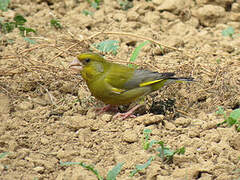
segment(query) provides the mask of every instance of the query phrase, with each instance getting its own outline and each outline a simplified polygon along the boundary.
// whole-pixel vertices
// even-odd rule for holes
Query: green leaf
[[[0,10],[5,11],[9,10],[8,9],[8,6],[10,2],[10,0],[0,0]]]
[[[234,28],[230,26],[230,27],[227,28],[222,31],[222,35],[224,36],[228,36],[233,37],[233,35],[235,32],[234,33]]]
[[[115,167],[114,166],[112,170],[108,172],[107,176],[107,180],[116,180],[117,175],[119,174],[124,163],[118,163]]]
[[[55,19],[51,19],[50,23],[51,25],[52,26],[57,29],[62,29],[62,25],[61,25],[59,20]]]
[[[174,155],[174,151],[169,148],[165,147],[161,147],[163,146],[160,147],[156,150],[159,152],[158,156],[162,158],[166,157],[167,156],[173,156]]]
[[[217,107],[218,109],[216,112],[217,115],[221,115],[225,114],[224,108],[220,106]]]
[[[183,147],[179,149],[174,152],[179,155],[181,154],[185,154],[185,147]]]
[[[121,6],[122,10],[127,10],[133,7],[133,2],[126,0],[118,0],[119,5]]]
[[[106,40],[101,42],[93,44],[96,48],[102,52],[112,53],[116,55],[117,54],[117,50],[119,47],[118,42],[119,44],[119,41],[113,40]]]
[[[6,33],[4,34],[11,32],[12,32],[15,27],[15,23],[13,22],[9,22],[5,23],[0,23],[0,25],[2,28],[3,33]]]
[[[130,174],[130,177],[132,177],[137,173],[142,170],[148,167],[148,165],[149,167],[152,161],[153,159],[154,161],[154,157],[152,156],[151,156],[146,163],[145,163],[141,165],[136,165],[135,171],[134,169]]]
[[[98,180],[104,180],[103,177],[102,178],[96,169],[95,170],[93,166],[84,164],[83,162],[60,162],[60,165],[63,166],[78,165],[79,165],[88,170],[91,171],[97,176]]]
[[[35,44],[38,43],[34,40],[27,37],[23,37],[25,38],[23,39],[31,44]]]
[[[87,15],[93,16],[94,13],[90,11],[86,10],[83,10],[82,13],[87,16],[89,16]]]
[[[5,152],[0,154],[0,159],[4,158],[5,157],[9,154],[9,152]]]
[[[150,133],[153,131],[150,129],[144,129],[143,134],[144,134],[143,147],[146,151],[147,150],[150,148],[150,143],[147,141],[149,141]]]
[[[20,15],[16,15],[14,18],[14,19],[16,26],[22,25],[21,26],[25,24],[26,21],[27,23],[27,21],[24,17]]]
[[[153,131],[150,129],[144,129],[143,133],[144,131],[144,134],[149,134]]]
[[[159,141],[155,140],[151,140],[149,144],[149,148],[150,148],[155,144],[159,144]]]
[[[28,33],[32,32],[36,34],[36,31],[35,30],[31,28],[27,28],[22,26],[19,26],[18,29],[20,30],[20,34],[24,37],[24,36],[30,34]]]
[[[170,148],[164,146],[164,142],[161,141],[159,142],[160,146],[157,150],[159,152],[158,156],[161,157],[162,161],[166,160],[167,162],[173,159],[173,156],[176,154],[181,155],[179,154],[184,154],[185,152],[185,147],[183,147],[174,151],[175,150],[171,150]]]
[[[96,2],[92,2],[91,5],[94,9],[99,9],[99,4]]]
[[[234,126],[232,125],[237,124],[237,120],[233,118],[229,117],[227,119],[227,123],[229,127]]]
[[[134,62],[138,56],[140,52],[140,51],[143,47],[149,43],[151,42],[148,41],[144,41],[144,42],[140,44],[140,45],[136,47],[130,58],[130,62]]]
[[[240,120],[240,108],[238,109],[236,109],[231,112],[229,118],[235,119],[236,120]]]
[[[237,131],[240,132],[240,124],[237,128]]]

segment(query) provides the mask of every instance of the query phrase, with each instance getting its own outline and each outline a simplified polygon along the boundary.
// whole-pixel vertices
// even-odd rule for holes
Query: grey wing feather
[[[125,86],[126,89],[131,89],[139,87],[139,84],[146,82],[151,81],[162,79],[166,79],[171,77],[175,75],[175,73],[163,73],[153,72],[145,70],[135,70],[135,71],[131,79],[126,82],[124,86]]]

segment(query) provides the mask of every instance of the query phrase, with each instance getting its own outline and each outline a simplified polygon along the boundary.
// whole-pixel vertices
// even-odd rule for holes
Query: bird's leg
[[[133,115],[134,111],[143,105],[144,104],[139,104],[135,106],[128,111],[129,112],[123,113],[118,113],[112,117],[115,118],[119,118],[120,116],[121,120],[127,119],[125,118],[132,117],[133,118],[137,116]]]
[[[109,104],[110,105],[106,105],[106,106],[102,108],[98,108],[95,110],[99,112],[97,113],[98,115],[103,113],[104,112],[111,110],[114,111],[118,111],[117,106],[116,106]]]

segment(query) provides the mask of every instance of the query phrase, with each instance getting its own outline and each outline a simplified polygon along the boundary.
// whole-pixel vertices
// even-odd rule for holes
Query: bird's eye
[[[84,62],[89,63],[90,61],[90,59],[88,58],[84,60],[86,61]]]

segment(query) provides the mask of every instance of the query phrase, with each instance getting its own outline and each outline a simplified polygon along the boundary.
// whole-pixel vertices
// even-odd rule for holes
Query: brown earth
[[[67,0],[63,1],[55,0],[12,0],[8,12],[0,12],[3,21],[11,21],[16,14],[22,14],[27,20],[26,26],[36,29],[38,35],[30,34],[38,44],[30,44],[23,40],[17,29],[7,34],[1,34],[0,54],[0,153],[9,152],[7,156],[0,159],[0,179],[4,180],[21,179],[93,180],[97,179],[94,174],[79,166],[60,166],[60,162],[81,162],[94,165],[101,175],[106,177],[108,171],[118,163],[125,162],[117,179],[160,180],[170,179],[233,180],[240,179],[240,135],[234,127],[221,126],[217,127],[218,123],[223,121],[223,117],[216,115],[217,106],[223,106],[228,113],[240,106],[240,39],[239,35],[240,23],[240,0],[154,0],[147,2],[143,0],[133,0],[133,8],[123,11],[117,1],[106,0],[102,3],[99,10],[95,10],[85,1]],[[112,39],[120,41],[119,53],[115,56],[108,55],[106,58],[120,63],[127,64],[133,50],[147,38],[153,39],[161,44],[161,48],[155,43],[145,46],[138,57],[136,64],[155,71],[164,72],[175,72],[180,76],[192,76],[197,80],[193,83],[168,85],[161,90],[148,96],[146,103],[146,108],[138,112],[138,117],[124,120],[112,119],[112,113],[105,113],[97,117],[94,109],[101,104],[91,96],[80,76],[72,74],[68,67],[68,63],[72,61],[78,53],[87,52],[93,43],[108,39]],[[152,129],[151,139],[164,141],[166,145],[174,149],[185,147],[186,151],[184,155],[176,155],[171,163],[162,163],[160,158],[156,158],[147,168],[130,179],[129,175],[136,165],[145,163],[156,152],[143,150],[142,141],[144,129]],[[58,18],[63,27],[60,31],[50,26],[51,18]],[[235,31],[233,38],[222,35],[222,31],[231,25]],[[94,12],[93,16],[86,16],[81,12],[85,9]],[[128,37],[124,32],[131,33]],[[169,103],[175,101],[174,106]]]

